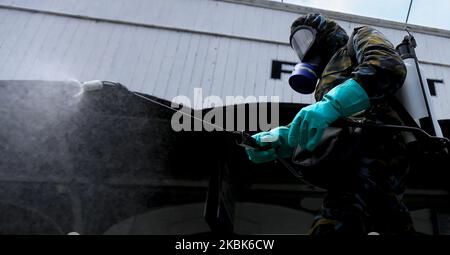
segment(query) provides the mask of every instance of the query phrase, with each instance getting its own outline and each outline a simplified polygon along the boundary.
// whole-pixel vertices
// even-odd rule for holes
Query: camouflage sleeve
[[[358,65],[352,73],[352,78],[360,84],[371,98],[375,98],[394,94],[403,84],[406,76],[406,68],[404,63],[392,44],[382,33],[371,27],[361,27],[355,34],[353,38],[353,45]]]

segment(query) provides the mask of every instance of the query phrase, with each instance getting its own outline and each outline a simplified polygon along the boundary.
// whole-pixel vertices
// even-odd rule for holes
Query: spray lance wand
[[[187,113],[172,107],[149,97],[149,96],[141,93],[130,91],[124,86],[119,83],[108,81],[93,80],[81,84],[81,91],[75,96],[77,97],[81,96],[85,93],[92,93],[96,91],[102,90],[105,86],[126,89],[128,93],[130,93],[137,97],[170,110],[201,122],[201,123],[215,127],[217,131],[225,132],[232,135],[236,141],[237,145],[245,148],[263,151],[267,150],[272,149],[272,145],[261,146],[257,143],[255,139],[248,133],[244,131],[238,131],[228,130],[216,124],[209,122]],[[303,180],[297,171],[284,159],[280,157],[277,157],[277,161],[281,163],[298,179],[308,185],[315,186]]]
[[[375,129],[385,131],[400,132],[408,132],[417,136],[420,140],[425,141],[429,144],[446,150],[450,150],[450,139],[432,136],[420,128],[404,126],[379,124],[368,120],[357,120],[350,118],[342,118],[331,125],[335,127],[345,127],[360,128]],[[215,127],[217,131],[225,132],[233,135],[235,138],[238,145],[245,148],[261,151],[272,149],[272,145],[260,146],[250,134],[244,131],[236,131],[228,130],[216,124],[209,122],[187,113],[167,105],[138,92],[127,91],[137,97],[170,110],[176,113],[179,113],[208,125]],[[108,81],[102,81],[96,80],[82,83],[82,91],[77,96],[87,93],[100,90],[105,86],[111,86],[125,88],[122,84]],[[293,175],[298,179],[309,185],[314,186],[304,180],[297,170],[288,163],[286,159],[277,156],[277,161],[281,163]]]

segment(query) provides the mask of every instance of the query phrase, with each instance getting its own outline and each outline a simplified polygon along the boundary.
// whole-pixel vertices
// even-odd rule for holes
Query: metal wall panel
[[[94,79],[111,80],[124,83],[131,89],[161,97],[169,100],[178,95],[185,95],[192,98],[194,87],[202,87],[204,96],[213,95],[224,97],[234,95],[251,96],[280,95],[282,100],[291,102],[292,92],[283,80],[270,80],[271,59],[294,61],[295,57],[287,46],[214,36],[114,24],[35,13],[0,9],[0,16],[9,21],[1,25],[3,34],[0,51],[0,79],[43,79],[47,80],[76,79],[83,81]]]
[[[289,27],[299,14],[283,11],[211,0],[116,0],[98,0],[94,1],[88,0],[24,0],[20,1],[6,0],[0,0],[0,5],[22,7],[26,8],[109,19],[147,24],[196,30],[215,33],[248,37],[281,42],[287,42],[289,35]],[[450,38],[443,38],[418,33],[417,37],[421,42],[426,43],[427,47],[418,47],[418,54],[422,60],[446,64],[450,64]],[[377,27],[384,33],[396,44],[400,42],[402,38],[406,33],[402,31],[381,27]],[[355,27],[363,24],[338,21],[349,33]],[[428,46],[433,47],[434,51],[430,51]],[[435,52],[443,53],[437,55]]]

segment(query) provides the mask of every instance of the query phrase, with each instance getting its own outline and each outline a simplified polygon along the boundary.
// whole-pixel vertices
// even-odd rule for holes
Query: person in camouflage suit
[[[374,28],[366,26],[356,28],[350,38],[338,24],[319,14],[309,14],[296,19],[291,26],[292,33],[305,26],[315,30],[315,42],[311,49],[310,59],[320,55],[320,61],[315,61],[319,80],[315,90],[316,103],[301,110],[290,126],[258,134],[253,136],[259,144],[266,145],[261,138],[274,133],[279,137],[276,143],[271,143],[276,150],[268,152],[247,151],[251,160],[257,163],[273,160],[276,156],[268,154],[278,152],[278,146],[284,151],[288,148],[293,148],[299,144],[314,151],[315,143],[310,143],[311,135],[307,134],[302,144],[302,134],[304,127],[303,122],[313,122],[315,117],[319,119],[326,115],[315,114],[323,109],[316,107],[328,99],[335,108],[340,107],[341,102],[337,100],[333,101],[333,95],[337,94],[335,90],[348,85],[349,80],[361,91],[355,94],[350,89],[348,95],[349,101],[358,101],[363,93],[369,103],[361,103],[363,106],[346,114],[337,113],[336,118],[331,118],[329,122],[339,117],[359,116],[386,124],[401,124],[400,119],[391,106],[389,100],[402,85],[406,76],[406,67],[390,41],[380,32]],[[322,207],[308,234],[315,235],[336,235],[340,234],[363,235],[373,231],[383,234],[405,234],[414,232],[412,221],[407,208],[401,200],[405,189],[404,180],[409,168],[405,144],[400,134],[375,133],[367,131],[363,136],[363,142],[357,157],[353,159],[353,163],[337,166],[335,170],[351,172],[335,180],[336,185],[327,190]],[[343,95],[341,101],[345,101],[347,91],[342,89]],[[277,156],[288,158],[289,153]],[[323,128],[330,123],[324,123]]]
[[[402,201],[402,197],[405,188],[404,179],[409,169],[404,142],[400,135],[376,134],[372,133],[366,135],[364,140],[363,157],[359,159],[355,178],[348,190],[329,190],[324,199],[323,206],[309,233],[318,235],[344,233],[357,233],[361,234],[372,231],[383,233],[407,233],[413,231],[412,221],[406,207]],[[320,101],[326,93],[349,78],[353,78],[362,86],[374,103],[371,109],[367,110],[364,117],[387,124],[400,124],[400,121],[391,107],[387,98],[393,95],[402,85],[406,76],[406,67],[392,44],[382,33],[371,27],[361,27],[355,29],[350,47],[353,47],[355,57],[350,55],[346,42],[332,57],[325,67],[315,93],[316,100]],[[292,29],[301,24],[316,27],[317,15],[308,15],[297,20],[292,24]],[[319,31],[329,38],[322,47],[326,47],[327,41],[333,41],[336,36],[342,37],[341,41],[347,41],[345,36],[342,32],[334,33],[333,28]],[[326,19],[327,27],[339,27],[335,22]],[[340,27],[337,31],[343,31]]]

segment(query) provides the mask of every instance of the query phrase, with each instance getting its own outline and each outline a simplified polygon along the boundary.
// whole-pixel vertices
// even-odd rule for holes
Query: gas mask
[[[310,94],[314,92],[318,79],[319,72],[320,58],[319,54],[315,54],[316,56],[309,54],[315,42],[316,38],[316,31],[310,27],[306,26],[301,26],[290,36],[290,42],[291,46],[297,54],[301,62],[296,65],[293,72],[289,79],[289,83],[292,89],[302,94]]]

